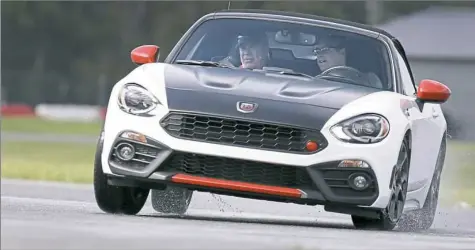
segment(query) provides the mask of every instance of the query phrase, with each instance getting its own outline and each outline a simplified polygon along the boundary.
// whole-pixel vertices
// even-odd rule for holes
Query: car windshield
[[[209,20],[198,26],[187,40],[174,59],[172,63],[176,63],[206,66],[235,68],[235,70],[252,70],[267,73],[271,72],[279,74],[288,75],[310,79],[317,78],[357,85],[364,85],[384,90],[392,90],[391,71],[388,55],[387,47],[378,39],[351,32],[312,25],[299,24],[287,22],[252,19],[233,18]]]

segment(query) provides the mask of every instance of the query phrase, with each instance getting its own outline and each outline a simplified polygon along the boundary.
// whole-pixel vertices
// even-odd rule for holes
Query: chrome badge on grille
[[[254,112],[257,108],[258,105],[256,103],[242,102],[237,102],[237,104],[236,106],[238,111],[244,113],[250,113]]]

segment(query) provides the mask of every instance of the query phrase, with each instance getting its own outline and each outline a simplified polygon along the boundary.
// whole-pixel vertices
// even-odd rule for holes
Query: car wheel
[[[140,212],[147,200],[150,190],[136,187],[121,187],[123,190],[123,202],[120,211],[121,213],[129,215],[134,215]]]
[[[185,188],[173,186],[168,186],[163,190],[152,190],[151,195],[151,201],[153,209],[158,212],[162,213],[183,215],[187,210],[191,202],[193,191]]]
[[[407,138],[405,138],[401,146],[397,163],[394,169],[393,168],[391,187],[391,197],[386,208],[381,211],[378,219],[368,218],[352,215],[352,220],[355,227],[359,229],[391,230],[395,228],[403,214],[408,185],[409,169],[410,160],[409,142]]]
[[[97,144],[94,165],[94,173],[93,177],[94,179],[93,183],[96,202],[100,209],[106,213],[134,215],[138,213],[143,207],[147,199],[149,193],[149,189],[144,189],[132,187],[122,187],[109,185],[107,181],[107,177],[104,173],[102,167],[101,156],[103,145],[103,131]]]
[[[432,225],[435,218],[437,208],[438,204],[440,184],[441,177],[446,155],[446,140],[444,136],[439,152],[435,170],[432,178],[431,185],[426,198],[424,205],[420,210],[410,211],[406,214],[403,217],[398,225],[398,229],[406,231],[411,231],[428,230]]]

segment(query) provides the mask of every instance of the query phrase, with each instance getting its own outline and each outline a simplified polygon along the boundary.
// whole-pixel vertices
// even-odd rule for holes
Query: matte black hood
[[[378,91],[370,88],[323,80],[316,80],[299,77],[267,74],[245,70],[181,65],[167,65],[165,71],[165,80],[169,109],[231,117],[264,121],[274,123],[282,123],[299,126],[320,129],[335,112],[346,104],[365,95]],[[250,102],[258,104],[257,110],[252,113],[242,113],[238,111],[236,106],[237,102]]]

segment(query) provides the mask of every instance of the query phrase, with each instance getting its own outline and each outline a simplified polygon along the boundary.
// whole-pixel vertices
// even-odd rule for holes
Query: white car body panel
[[[328,141],[328,147],[315,155],[303,155],[270,151],[184,140],[170,136],[160,125],[160,119],[168,113],[167,100],[164,82],[164,71],[168,64],[160,63],[152,63],[138,67],[116,84],[111,93],[104,128],[104,149],[102,153],[102,162],[104,174],[113,174],[108,164],[108,157],[114,141],[120,132],[129,130],[141,133],[158,141],[176,150],[202,154],[297,166],[304,166],[336,160],[353,159],[359,159],[367,161],[375,172],[379,185],[379,197],[370,207],[383,208],[388,204],[390,194],[389,183],[393,167],[396,162],[403,137],[408,130],[412,130],[412,159],[410,173],[408,200],[406,206],[410,209],[416,209],[423,205],[434,168],[441,139],[446,126],[440,106],[436,104],[425,104],[423,112],[419,111],[415,105],[410,111],[412,116],[406,117],[399,104],[403,99],[414,101],[415,97],[409,97],[386,91],[374,93],[353,101],[342,108],[329,119],[321,131]],[[375,113],[385,116],[390,122],[390,133],[382,142],[366,145],[351,144],[340,141],[330,133],[330,128],[341,121],[364,113]],[[121,111],[117,104],[117,95],[124,83],[140,83],[157,97],[161,104],[152,112],[156,116],[148,117],[134,116]],[[433,117],[433,110],[439,113],[439,117]]]

